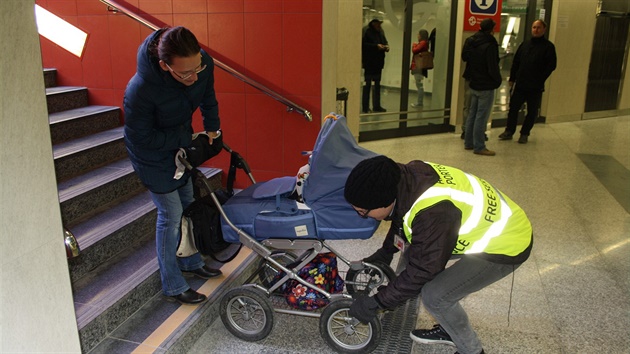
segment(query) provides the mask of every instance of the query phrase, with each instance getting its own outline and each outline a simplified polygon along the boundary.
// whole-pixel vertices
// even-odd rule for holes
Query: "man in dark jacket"
[[[511,140],[516,130],[518,114],[523,104],[527,101],[527,113],[521,129],[518,143],[524,144],[528,142],[528,137],[538,115],[545,81],[555,69],[557,64],[555,45],[544,37],[546,30],[546,23],[540,19],[533,22],[531,30],[532,38],[528,41],[523,42],[519,47],[515,55],[511,69],[509,81],[511,94],[506,130],[498,136],[500,140]]]
[[[382,21],[375,18],[368,25],[363,35],[362,44],[362,65],[364,69],[365,85],[363,88],[362,105],[362,113],[369,113],[369,99],[372,81],[374,82],[373,101],[373,112],[387,112],[381,105],[380,98],[380,87],[381,75],[385,59],[385,53],[389,51],[388,42],[381,27]]]
[[[465,297],[509,275],[529,257],[533,240],[531,225],[524,211],[503,193],[484,180],[452,167],[419,161],[400,164],[384,156],[377,156],[360,162],[351,172],[345,184],[344,196],[362,218],[370,217],[379,220],[392,220],[382,248],[364,260],[371,263],[390,263],[399,246],[404,255],[400,258],[407,261],[405,269],[385,287],[379,288],[378,293],[370,297],[363,295],[356,296],[348,313],[362,322],[370,322],[380,309],[391,309],[420,294],[425,307],[439,324],[428,330],[413,330],[409,336],[416,342],[427,344],[446,344],[456,346],[459,353],[472,354],[483,353],[483,348],[459,301]],[[458,260],[446,269],[447,262],[454,258]]]
[[[203,119],[203,124],[210,143],[220,137],[218,107],[214,89],[213,59],[201,49],[194,35],[185,27],[162,28],[149,35],[139,47],[137,57],[137,72],[130,80],[126,89],[124,99],[125,124],[124,128],[125,142],[132,165],[143,184],[149,189],[153,201],[157,208],[156,239],[157,257],[161,276],[163,293],[171,300],[186,304],[195,304],[207,300],[206,296],[191,289],[184,278],[182,272],[204,278],[208,278],[220,275],[220,270],[208,268],[198,253],[188,257],[178,258],[176,254],[181,233],[180,227],[183,210],[194,201],[192,183],[188,173],[176,173],[176,155],[180,149],[191,145],[193,133],[192,115],[199,106]]]
[[[470,103],[466,120],[465,139],[464,144],[466,150],[472,150],[476,155],[494,156],[495,152],[486,148],[485,141],[486,126],[493,107],[495,90],[501,85],[502,80],[499,67],[499,60],[498,43],[493,35],[493,30],[496,24],[493,20],[488,18],[481,22],[479,31],[465,41],[461,59],[466,62],[466,68],[463,76],[468,81],[470,90]]]

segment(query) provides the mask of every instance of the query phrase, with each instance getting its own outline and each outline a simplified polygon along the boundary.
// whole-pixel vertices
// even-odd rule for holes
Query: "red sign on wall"
[[[479,31],[480,29],[479,25],[485,18],[491,18],[496,22],[495,31],[498,31],[500,27],[502,0],[465,0],[464,25],[464,31]]]

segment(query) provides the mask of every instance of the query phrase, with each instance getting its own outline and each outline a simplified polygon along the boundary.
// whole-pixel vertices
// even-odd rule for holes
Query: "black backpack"
[[[233,244],[224,240],[221,227],[221,215],[215,203],[209,194],[203,195],[198,188],[195,188],[195,201],[186,208],[182,214],[183,218],[188,218],[192,226],[187,230],[191,234],[188,242],[192,241],[197,251],[203,255],[209,256],[216,261],[223,263],[229,262],[237,256],[241,248],[242,244],[238,244],[238,249],[230,255],[222,259],[218,255],[229,248]],[[221,188],[213,192],[222,205],[229,199],[230,194]],[[195,169],[192,177],[194,181],[201,178],[205,178],[202,173]]]

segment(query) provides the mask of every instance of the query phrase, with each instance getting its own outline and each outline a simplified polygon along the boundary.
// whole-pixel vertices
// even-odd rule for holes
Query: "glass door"
[[[370,80],[369,96],[365,91],[360,95],[368,101],[361,103],[363,108],[360,117],[360,141],[425,134],[452,130],[448,123],[450,102],[452,66],[453,60],[452,55],[451,34],[454,22],[451,8],[457,9],[455,1],[383,0],[363,0],[363,12],[364,34],[375,18],[380,23],[380,27],[389,47],[380,76],[380,107],[374,107],[376,83]],[[434,53],[434,68],[426,71],[419,83],[410,70],[412,58],[412,44],[418,41],[418,35],[421,30],[428,34],[429,49]],[[362,90],[366,90],[366,78],[373,79],[373,71],[365,75],[365,68],[362,72]]]

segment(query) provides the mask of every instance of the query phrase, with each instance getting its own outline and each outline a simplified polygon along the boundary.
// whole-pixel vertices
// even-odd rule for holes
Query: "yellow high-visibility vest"
[[[440,177],[439,181],[420,196],[403,218],[403,229],[407,239],[411,244],[413,219],[419,212],[442,201],[447,200],[455,204],[462,212],[462,220],[457,244],[451,254],[485,253],[512,256],[520,255],[531,243],[532,227],[524,211],[510,199],[484,180],[455,168],[433,163],[426,163],[434,168]]]

